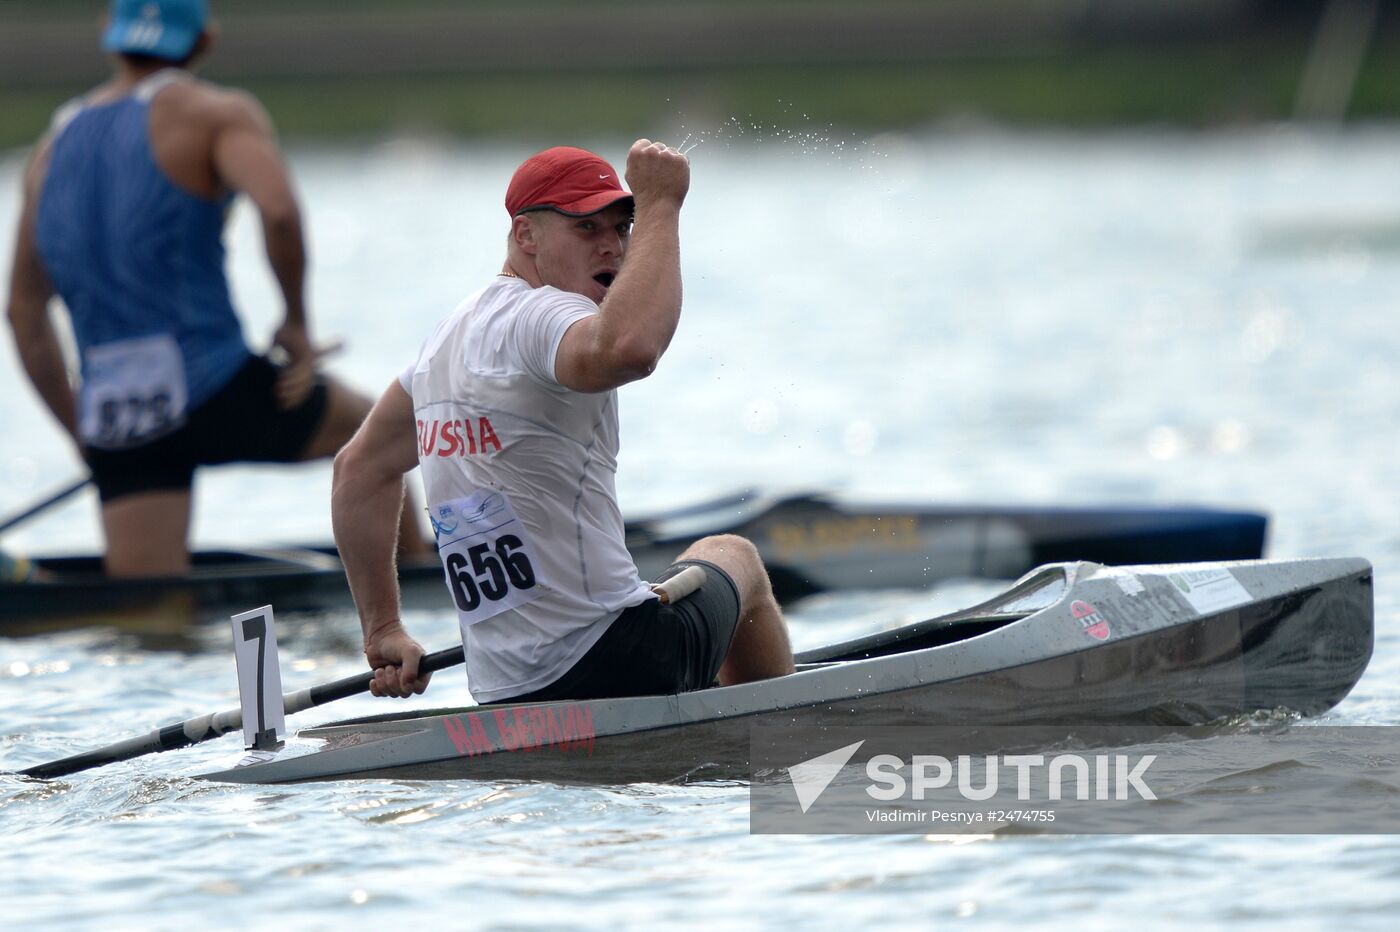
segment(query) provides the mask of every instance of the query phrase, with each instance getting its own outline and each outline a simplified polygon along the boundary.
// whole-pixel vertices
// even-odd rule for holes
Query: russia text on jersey
[[[417,421],[418,448],[421,456],[462,457],[501,451],[502,445],[488,417],[464,418],[444,420]]]

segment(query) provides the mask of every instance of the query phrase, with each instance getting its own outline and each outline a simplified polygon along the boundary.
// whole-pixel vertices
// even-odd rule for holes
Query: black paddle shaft
[[[60,503],[78,492],[89,484],[91,478],[84,478],[73,483],[23,511],[0,522],[0,535],[53,506]]]
[[[368,691],[373,678],[373,672],[357,674],[332,682],[312,687],[309,691],[311,699],[310,706],[317,706]],[[464,662],[464,649],[460,646],[424,655],[420,662],[419,673],[431,673],[460,664]]]
[[[188,746],[208,740],[242,726],[236,711],[216,716],[206,716],[168,725],[148,733],[97,749],[19,771],[21,775],[44,779],[55,778],[144,755]],[[283,696],[284,708],[291,713],[369,691],[374,673],[365,672],[309,688],[304,695],[292,692]],[[425,655],[420,662],[419,673],[430,673],[464,663],[464,649],[459,646]],[[215,719],[223,720],[217,725]]]

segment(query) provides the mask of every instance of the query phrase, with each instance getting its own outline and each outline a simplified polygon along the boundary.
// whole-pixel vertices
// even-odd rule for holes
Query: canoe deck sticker
[[[1114,568],[1105,568],[1105,575],[1109,575],[1126,596],[1137,596],[1145,592],[1145,587],[1140,579],[1134,573]]]
[[[1197,613],[1204,615],[1242,605],[1250,601],[1251,596],[1229,570],[1222,566],[1206,566],[1198,568],[1168,573],[1167,577]]]
[[[1094,639],[1100,641],[1107,640],[1110,635],[1110,627],[1108,622],[1093,605],[1082,600],[1074,600],[1070,607],[1072,616],[1079,621],[1085,633]]]

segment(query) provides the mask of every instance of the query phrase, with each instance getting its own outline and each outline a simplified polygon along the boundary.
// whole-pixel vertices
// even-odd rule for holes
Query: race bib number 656
[[[464,626],[476,624],[544,595],[545,587],[537,572],[538,558],[526,531],[504,493],[484,488],[467,497],[433,505],[429,510],[448,587],[458,611],[460,623]]]

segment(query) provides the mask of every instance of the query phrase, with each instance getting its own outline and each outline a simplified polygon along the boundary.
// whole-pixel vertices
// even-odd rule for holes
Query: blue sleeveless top
[[[222,388],[250,357],[225,281],[222,231],[231,196],[213,201],[177,188],[158,168],[149,138],[149,104],[159,90],[184,76],[180,71],[160,71],[143,81],[128,98],[93,107],[76,101],[57,115],[50,160],[37,214],[34,239],[48,276],[69,310],[86,378],[88,350],[119,340],[163,334],[175,338],[183,360],[189,407],[195,408]]]

